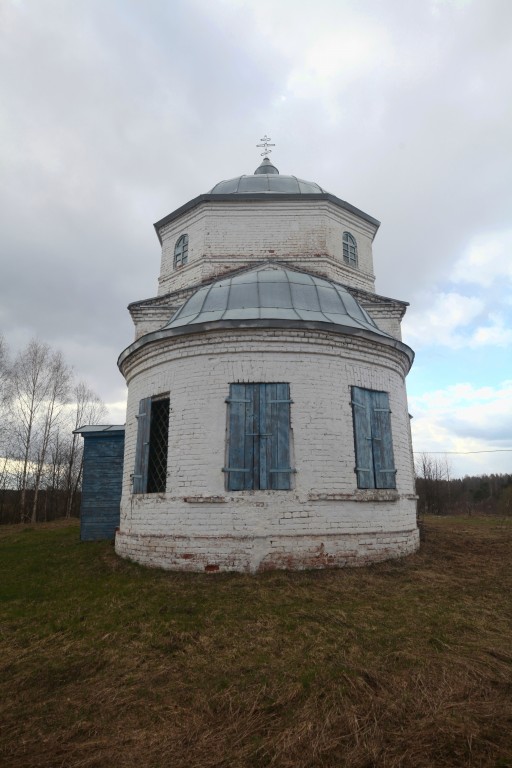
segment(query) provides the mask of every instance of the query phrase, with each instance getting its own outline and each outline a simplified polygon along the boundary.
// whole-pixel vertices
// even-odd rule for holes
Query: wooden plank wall
[[[100,433],[84,434],[84,463],[81,508],[81,522],[80,537],[82,541],[101,540],[114,540],[115,530],[119,527],[124,445],[124,432],[106,432]]]

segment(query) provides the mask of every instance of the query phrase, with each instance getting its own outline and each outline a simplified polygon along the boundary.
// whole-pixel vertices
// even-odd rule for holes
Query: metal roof
[[[323,194],[327,193],[318,184],[300,179],[292,175],[280,175],[277,167],[273,165],[269,158],[265,157],[252,175],[243,175],[227,180],[219,182],[208,193],[212,195],[223,194],[252,194],[257,193],[292,194]]]
[[[258,167],[254,172],[254,174],[279,174],[279,171],[276,166],[272,163],[268,157],[264,157],[262,161]]]
[[[271,263],[247,270],[234,276],[222,278],[209,285],[199,288],[172,317],[165,329],[222,321],[267,320],[271,319],[315,322],[367,330],[382,336],[389,336],[379,329],[373,320],[350,293],[342,286],[332,281]]]
[[[118,432],[125,432],[125,425],[84,425],[73,431],[73,434],[86,434],[95,433]]]
[[[409,368],[414,358],[413,350],[398,339],[379,329],[373,320],[346,289],[335,282],[270,262],[220,279],[198,288],[195,292],[161,329],[143,335],[125,349],[118,358],[118,365],[122,372],[125,361],[145,345],[168,341],[188,334],[229,330],[237,332],[253,328],[264,329],[278,329],[318,330],[346,336],[357,336],[400,351],[409,361]]]
[[[200,195],[163,218],[154,224],[155,229],[161,243],[160,229],[190,210],[204,202],[212,202],[216,203],[233,202],[263,201],[267,203],[276,200],[297,200],[297,195],[304,202],[310,200],[315,201],[326,200],[362,218],[378,229],[380,222],[357,208],[329,193],[316,183],[304,180],[292,175],[281,175],[276,167],[266,156],[252,175],[242,175],[217,183],[208,193]]]
[[[230,194],[252,194],[257,193],[292,194],[326,194],[325,190],[315,183],[303,180],[293,175],[281,175],[277,172],[264,173],[260,171],[252,175],[243,175],[217,183],[210,191],[209,195]]]

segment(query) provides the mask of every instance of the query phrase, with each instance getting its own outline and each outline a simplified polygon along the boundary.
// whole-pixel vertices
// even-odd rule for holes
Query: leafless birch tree
[[[101,423],[106,414],[106,409],[104,404],[98,396],[83,382],[78,382],[73,389],[73,416],[70,430],[71,434],[68,447],[68,460],[66,472],[66,517],[70,516],[75,498],[81,483],[83,464],[83,451],[82,438],[72,432],[82,426]]]
[[[20,465],[19,488],[21,492],[20,503],[20,518],[23,523],[27,518],[27,493],[30,475],[33,475],[34,497],[30,519],[35,522],[37,510],[37,498],[43,469],[51,436],[68,393],[70,374],[70,369],[64,362],[59,352],[52,352],[49,345],[33,339],[16,357],[10,369],[10,391],[14,428],[18,443],[18,460]]]
[[[64,405],[68,402],[71,376],[71,369],[64,361],[61,352],[52,352],[48,357],[43,375],[43,379],[45,383],[45,394],[40,407],[39,430],[37,445],[37,453],[35,459],[34,492],[31,517],[31,522],[37,522],[37,505],[42,475],[46,465],[49,450],[52,440],[58,433],[57,429],[63,413]]]

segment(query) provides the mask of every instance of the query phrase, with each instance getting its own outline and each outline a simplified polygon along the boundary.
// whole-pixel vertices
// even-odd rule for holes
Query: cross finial
[[[255,146],[264,148],[264,151],[260,154],[264,157],[268,157],[268,156],[272,151],[273,150],[267,148],[269,147],[273,147],[276,145],[272,143],[269,143],[272,137],[268,137],[265,133],[265,136],[259,140],[264,143],[258,144]]]

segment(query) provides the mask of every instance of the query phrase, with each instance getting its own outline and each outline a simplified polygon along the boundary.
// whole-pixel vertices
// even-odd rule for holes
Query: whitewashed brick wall
[[[418,544],[409,423],[404,377],[408,366],[403,353],[364,339],[322,332],[256,329],[232,331],[218,331],[168,339],[146,345],[126,360],[122,368],[129,385],[121,523],[115,546],[119,554],[148,564],[177,569],[254,571],[271,567],[322,567],[326,565],[358,564],[412,552]],[[290,382],[293,465],[297,470],[292,491],[227,492],[224,475],[227,416],[226,398],[232,382]],[[350,390],[352,385],[389,392],[395,462],[397,469],[397,492],[357,490]],[[134,466],[139,399],[169,392],[170,414],[167,493],[132,496],[130,476]]]
[[[329,278],[365,290],[374,291],[372,243],[377,227],[326,200],[268,201],[242,201],[238,195],[232,202],[204,202],[160,229],[162,241],[162,257],[158,293],[162,295],[265,259],[288,261],[299,269],[312,270]],[[343,263],[342,238],[344,230],[350,231],[356,239],[358,247],[358,268],[354,269]],[[174,269],[174,248],[179,237],[186,233],[189,238],[188,264]]]

